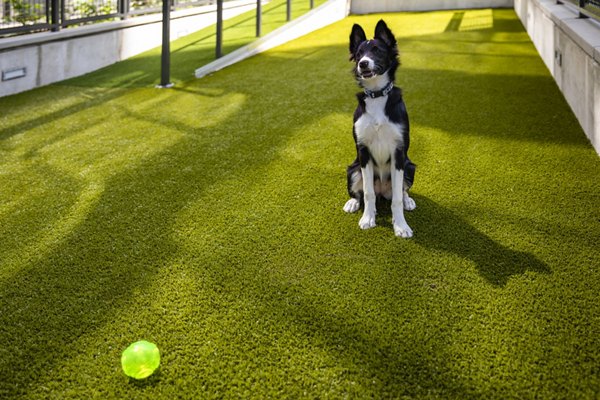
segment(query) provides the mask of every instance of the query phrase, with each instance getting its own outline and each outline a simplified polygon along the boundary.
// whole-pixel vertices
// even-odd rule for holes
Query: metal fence
[[[124,19],[130,16],[160,12],[163,0],[0,0],[0,37],[22,33],[26,33],[49,30],[56,31],[68,26],[77,25],[103,20],[109,20]],[[171,0],[171,9],[177,9],[210,4],[214,4],[216,0]]]
[[[580,16],[585,18],[590,17],[600,21],[600,0],[564,0],[567,2],[573,4],[578,8]]]
[[[65,27],[99,21],[123,19],[131,16],[161,12],[162,0],[0,0],[0,37],[16,34],[50,30],[55,31]],[[590,17],[600,20],[600,0],[557,0],[557,2],[567,2],[576,5],[581,17]],[[216,0],[171,0],[171,9],[176,9],[211,4],[215,4]]]

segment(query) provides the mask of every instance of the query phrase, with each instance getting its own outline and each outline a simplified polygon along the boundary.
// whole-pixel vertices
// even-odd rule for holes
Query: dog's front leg
[[[396,236],[404,238],[409,238],[413,236],[412,230],[407,223],[404,216],[403,191],[404,171],[401,169],[397,169],[397,166],[392,159],[391,177],[392,189],[392,214],[394,231]]]
[[[376,199],[374,185],[374,174],[372,162],[367,162],[361,169],[363,183],[364,203],[364,211],[359,223],[360,229],[368,229],[376,226],[375,218],[376,214]]]

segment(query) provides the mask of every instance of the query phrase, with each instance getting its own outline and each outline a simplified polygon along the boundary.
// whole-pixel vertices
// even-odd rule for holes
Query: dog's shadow
[[[470,260],[475,264],[480,274],[489,282],[496,286],[505,286],[511,276],[525,274],[528,270],[537,273],[548,274],[552,272],[548,266],[532,254],[512,249],[494,240],[471,225],[451,210],[426,197],[415,195],[410,195],[415,199],[417,207],[414,211],[405,213],[409,225],[413,228],[415,235],[411,240],[426,248],[444,252],[453,253],[460,257]],[[378,200],[377,206],[380,225],[392,229],[390,202],[386,200]]]

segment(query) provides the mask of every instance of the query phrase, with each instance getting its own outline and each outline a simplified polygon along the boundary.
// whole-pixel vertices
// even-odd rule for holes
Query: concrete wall
[[[578,12],[568,4],[557,4],[552,0],[515,0],[515,10],[547,66],[596,151],[600,154],[600,23],[589,19],[578,18]]]
[[[20,92],[84,74],[98,69],[159,46],[162,40],[162,15],[151,15],[115,22],[109,22],[64,30],[57,32],[46,32],[0,39],[0,73],[22,68],[26,68],[26,76],[19,78],[0,82],[0,97]],[[187,10],[172,12],[171,26],[171,40],[176,39],[216,23],[216,5]],[[224,18],[226,19],[255,8],[256,0],[237,0],[224,3]]]
[[[352,0],[351,14],[361,14],[387,12],[410,11],[423,11],[434,10],[457,9],[488,8],[509,8],[513,7],[513,0]]]

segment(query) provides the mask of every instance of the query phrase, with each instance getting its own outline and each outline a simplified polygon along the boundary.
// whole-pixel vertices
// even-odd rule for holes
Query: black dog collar
[[[364,89],[364,93],[369,97],[373,99],[376,98],[388,95],[390,93],[394,86],[393,82],[390,81],[386,87],[379,91],[373,91],[366,89]]]

